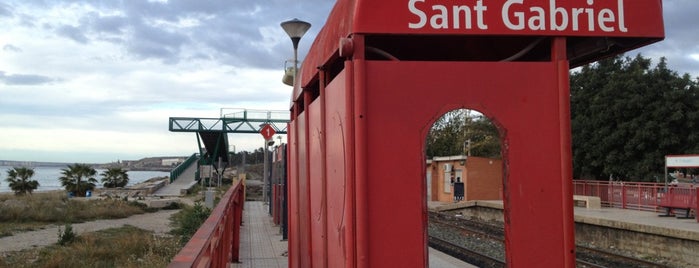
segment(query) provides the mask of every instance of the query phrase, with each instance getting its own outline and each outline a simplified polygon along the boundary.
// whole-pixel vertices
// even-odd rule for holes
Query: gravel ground
[[[493,240],[484,236],[485,235],[469,232],[465,232],[465,230],[450,226],[443,225],[430,221],[428,225],[428,231],[429,235],[439,238],[472,250],[477,252],[499,260],[505,261],[505,251],[503,242]]]
[[[159,235],[164,235],[171,230],[169,217],[173,214],[180,210],[162,210],[157,212],[134,215],[127,218],[107,220],[99,220],[81,223],[72,224],[73,230],[79,235],[83,233],[97,231],[105,229],[120,227],[124,225],[131,225],[145,230],[149,230]],[[18,233],[12,236],[0,238],[0,253],[5,252],[16,251],[55,244],[58,240],[58,230],[59,226],[51,225],[41,230]],[[62,230],[65,226],[60,226]]]

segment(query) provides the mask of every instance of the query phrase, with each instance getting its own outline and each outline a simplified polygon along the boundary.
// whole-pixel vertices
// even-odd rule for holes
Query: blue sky
[[[334,2],[329,0],[311,0],[293,1],[281,0],[247,1],[234,0],[200,1],[178,0],[142,1],[9,0],[0,2],[0,159],[9,160],[73,162],[105,162],[154,156],[189,155],[196,150],[196,137],[190,133],[172,133],[168,131],[168,117],[218,117],[220,107],[271,110],[288,110],[291,88],[281,83],[284,61],[293,56],[290,40],[279,26],[280,22],[294,18],[305,20],[313,25],[300,44],[299,55],[303,58],[317,32],[321,29]],[[664,56],[673,70],[699,77],[699,0],[664,0],[667,40],[633,52],[656,59]],[[228,137],[237,150],[252,150],[263,145],[261,135],[237,134]]]

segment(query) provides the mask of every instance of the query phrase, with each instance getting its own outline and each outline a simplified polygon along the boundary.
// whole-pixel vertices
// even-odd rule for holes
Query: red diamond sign
[[[273,127],[269,124],[265,124],[261,129],[260,132],[266,140],[268,140],[272,138],[276,132]]]

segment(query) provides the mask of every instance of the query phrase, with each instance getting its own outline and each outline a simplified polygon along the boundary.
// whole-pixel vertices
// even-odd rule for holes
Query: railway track
[[[430,246],[464,261],[482,267],[505,267],[504,231],[502,227],[480,221],[462,218],[435,212],[429,212],[429,242]],[[634,267],[647,268],[668,266],[593,248],[577,245],[576,249],[577,255],[576,266],[582,268],[623,267]]]
[[[440,251],[466,262],[479,267],[495,268],[506,267],[505,261],[490,256],[477,251],[466,248],[446,240],[430,236],[429,239],[429,246]]]
[[[630,257],[623,255],[612,253],[598,249],[577,245],[576,247],[577,261],[577,267],[586,268],[622,267],[648,268],[663,267],[668,267],[668,266],[641,259]]]

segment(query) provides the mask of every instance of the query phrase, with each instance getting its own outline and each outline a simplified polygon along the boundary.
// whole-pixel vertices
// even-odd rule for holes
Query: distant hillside
[[[123,160],[116,162],[100,164],[90,163],[86,163],[97,169],[105,169],[111,167],[120,167],[129,170],[152,171],[164,171],[169,172],[178,164],[184,161],[189,156],[163,156],[161,157],[150,157],[137,160]],[[24,161],[0,160],[0,166],[21,167],[64,167],[75,163],[44,162]]]
[[[63,167],[67,165],[69,164],[67,163],[51,162],[42,162],[24,161],[2,160],[0,160],[0,166],[22,167]]]
[[[180,163],[181,163],[189,157],[187,156],[166,156],[164,157],[153,157],[143,158],[139,160],[122,160],[117,162],[95,165],[97,169],[98,168],[120,167],[129,170],[136,170],[159,171],[170,171]]]

